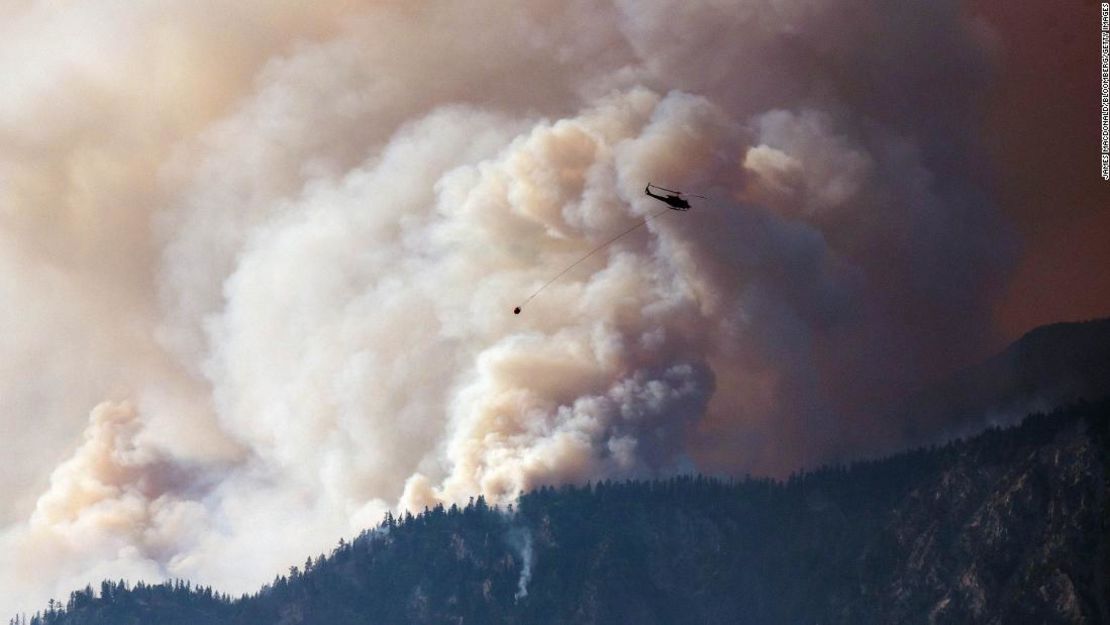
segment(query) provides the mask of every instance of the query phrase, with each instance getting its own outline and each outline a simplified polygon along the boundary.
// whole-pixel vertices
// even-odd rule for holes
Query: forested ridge
[[[157,584],[109,580],[77,591],[38,614],[11,619],[28,625],[226,624],[569,623],[1091,623],[1108,622],[1106,571],[1110,571],[1110,532],[1107,506],[1110,402],[1103,401],[1030,416],[1019,427],[989,430],[973,438],[875,460],[805,472],[782,482],[765,479],[718,480],[701,476],[538,489],[519,498],[516,505],[498,510],[478,497],[465,506],[438,507],[396,518],[389,514],[377,527],[287,570],[254,594],[234,597],[180,580]]]

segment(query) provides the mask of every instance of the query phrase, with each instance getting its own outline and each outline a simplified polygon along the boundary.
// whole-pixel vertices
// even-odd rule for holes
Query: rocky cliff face
[[[1056,424],[1041,416],[1012,432],[992,431],[968,443],[953,446],[946,461],[892,509],[883,528],[860,562],[875,585],[861,590],[859,602],[846,615],[874,622],[985,623],[1083,623],[1110,622],[1107,605],[1107,483],[1106,408],[1080,408],[1091,416]],[[872,557],[878,550],[890,550],[897,558]]]

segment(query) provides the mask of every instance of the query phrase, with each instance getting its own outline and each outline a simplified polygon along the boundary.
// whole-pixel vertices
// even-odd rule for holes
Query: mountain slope
[[[911,395],[897,404],[882,421],[902,428],[897,440],[938,441],[957,435],[970,435],[990,425],[1012,425],[1031,412],[1044,411],[1082,399],[1096,401],[1110,396],[1110,318],[1082,322],[1060,323],[1039,327],[1029,332],[990,359],[962,370]]]
[[[989,430],[976,438],[851,466],[825,469],[780,483],[760,479],[729,483],[688,476],[661,482],[610,484],[542,490],[523,496],[514,511],[495,511],[479,500],[463,509],[438,509],[398,520],[387,518],[380,527],[280,578],[254,595],[237,600],[177,584],[131,588],[110,583],[98,598],[90,589],[71,596],[68,608],[51,612],[37,621],[54,624],[201,623],[257,624],[286,623],[669,623],[1109,623],[1106,571],[1110,570],[1107,495],[1109,481],[1110,401],[1029,417],[1019,428]]]

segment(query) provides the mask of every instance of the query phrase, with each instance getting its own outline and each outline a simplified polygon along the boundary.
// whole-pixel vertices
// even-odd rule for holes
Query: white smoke
[[[512,548],[516,549],[521,559],[521,569],[517,584],[517,590],[513,598],[519,601],[528,596],[528,585],[531,580],[534,556],[532,533],[526,528],[514,528],[508,532],[508,539]]]
[[[845,418],[950,359],[949,344],[970,350],[989,319],[990,296],[1007,251],[990,204],[968,175],[971,104],[983,81],[979,47],[954,2],[914,2],[877,12],[865,0],[739,1],[711,4],[534,2],[523,5],[288,3],[242,6],[94,2],[68,8],[34,3],[6,6],[0,57],[9,85],[0,96],[0,293],[10,305],[1,310],[0,419],[4,494],[0,610],[28,609],[101,577],[186,577],[233,592],[251,590],[288,564],[378,520],[384,511],[484,495],[498,503],[539,485],[609,477],[650,477],[694,470],[771,472],[900,441],[880,423]],[[648,180],[705,194],[692,212],[661,216],[552,284],[517,316],[511,310],[555,273],[659,206],[641,193]],[[943,62],[952,93],[921,112],[911,92],[932,79],[921,58]]]

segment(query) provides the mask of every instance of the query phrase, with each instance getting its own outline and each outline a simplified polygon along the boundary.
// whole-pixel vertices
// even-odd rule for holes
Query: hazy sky
[[[896,425],[871,417],[886,403],[1042,322],[1104,315],[1109,311],[1107,185],[1097,178],[1095,42],[1094,6],[1061,17],[1042,8],[949,0],[766,0],[565,2],[36,2],[0,0],[0,453],[0,611],[32,610],[98,579],[183,577],[238,593],[379,520],[387,509],[463,501],[480,492],[499,502],[542,484],[687,472],[784,474],[798,466],[906,446]],[[660,207],[641,192],[648,181],[705,195],[690,212],[664,215],[574,269],[514,316],[511,309],[580,255]]]

